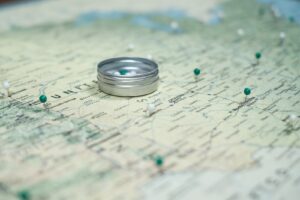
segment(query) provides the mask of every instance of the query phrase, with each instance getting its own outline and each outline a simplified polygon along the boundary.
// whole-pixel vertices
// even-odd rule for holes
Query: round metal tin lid
[[[118,58],[113,58],[105,60],[99,63],[97,68],[98,74],[98,79],[99,87],[103,92],[114,95],[119,96],[136,96],[145,95],[155,91],[158,85],[158,65],[153,61],[145,58],[133,57],[120,57]]]

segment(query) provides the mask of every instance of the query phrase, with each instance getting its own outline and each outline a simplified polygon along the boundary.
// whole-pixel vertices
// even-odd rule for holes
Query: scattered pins
[[[128,43],[127,51],[133,51],[135,47],[134,44],[130,43],[129,45]]]
[[[6,90],[7,96],[8,97],[12,96],[11,95],[10,88],[10,84],[8,80],[3,81],[3,85],[2,83],[4,89]]]
[[[193,71],[195,80],[198,81],[201,71],[199,68],[195,68]]]
[[[280,32],[279,36],[280,40],[279,45],[282,46],[285,42],[286,34],[284,32]]]
[[[19,199],[20,200],[30,200],[31,199],[29,191],[25,190],[18,192],[17,195]]]
[[[44,108],[47,109],[47,103],[46,105],[47,100],[47,96],[43,94],[41,96],[40,94],[39,100],[42,104],[43,103]]]
[[[149,115],[149,117],[155,113],[156,112],[156,108],[155,104],[151,103],[147,104],[147,106],[146,113],[148,117]]]
[[[256,65],[259,65],[259,62],[262,56],[261,52],[256,52],[255,55],[256,61]]]

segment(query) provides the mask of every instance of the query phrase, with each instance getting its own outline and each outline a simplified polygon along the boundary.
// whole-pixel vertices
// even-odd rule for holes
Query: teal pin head
[[[120,75],[126,75],[128,72],[128,70],[124,69],[120,69],[119,71]]]
[[[295,22],[295,18],[292,16],[291,16],[288,18],[291,23]]]
[[[30,200],[31,199],[29,191],[25,190],[21,190],[23,191],[19,191],[17,194],[18,199],[19,197],[19,200]]]
[[[245,88],[244,89],[244,94],[247,96],[251,94],[251,89],[247,87]]]
[[[261,52],[257,52],[255,53],[255,57],[258,61],[262,56]]]
[[[46,103],[47,101],[47,96],[45,95],[40,95],[39,100],[41,103]]]
[[[193,71],[193,72],[195,76],[199,76],[201,72],[202,71],[198,68],[195,68]]]
[[[159,167],[161,167],[164,163],[164,158],[161,156],[155,156],[154,159],[155,165]]]

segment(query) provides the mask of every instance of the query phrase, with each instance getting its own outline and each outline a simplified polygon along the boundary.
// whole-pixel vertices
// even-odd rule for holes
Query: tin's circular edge
[[[99,63],[98,62],[97,68],[97,72],[102,75],[105,76],[111,76],[111,75],[106,73],[102,71],[101,72],[101,67],[102,67],[107,64],[124,60],[134,60],[143,63],[147,65],[149,65],[153,67],[153,70],[149,72],[139,75],[133,76],[136,77],[141,77],[148,76],[153,74],[157,74],[158,72],[158,64],[154,61],[146,58],[138,57],[114,57],[116,58],[111,58],[104,60]],[[121,76],[117,76],[115,77],[126,78],[122,76]]]

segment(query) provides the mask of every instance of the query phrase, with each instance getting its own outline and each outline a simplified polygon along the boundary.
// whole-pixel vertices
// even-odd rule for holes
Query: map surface
[[[300,29],[297,13],[278,15],[282,10],[270,1],[237,0],[221,1],[191,1],[179,3],[168,1],[155,1],[142,4],[135,1],[122,4],[118,1],[76,1],[41,1],[1,9],[0,15],[3,20],[0,24],[0,81],[8,80],[11,85],[9,89],[11,96],[7,97],[5,89],[0,91],[0,199],[7,200],[25,199],[44,200],[152,199],[224,199],[228,200],[243,199],[258,200],[262,199],[295,200],[299,198],[300,192]],[[158,90],[150,95],[131,98],[110,96],[98,90],[96,64],[104,59],[120,56],[137,56],[151,58],[159,64],[160,81]],[[149,103],[156,105],[156,112],[149,117],[146,113],[146,108]],[[46,94],[48,98],[46,108],[38,100],[40,93]],[[161,168],[155,165],[154,158],[159,155],[165,159]],[[199,79],[195,81],[193,71],[196,66],[202,70]],[[253,90],[246,99],[243,91],[246,86]],[[256,52],[261,52],[262,56],[258,63],[254,56]],[[281,31],[285,33],[285,38],[280,38]],[[61,8],[60,12],[55,12],[56,8]],[[66,7],[73,2],[73,7]]]

